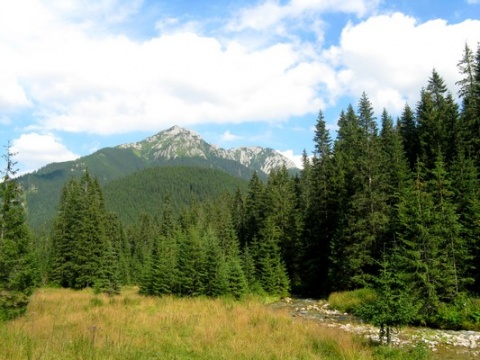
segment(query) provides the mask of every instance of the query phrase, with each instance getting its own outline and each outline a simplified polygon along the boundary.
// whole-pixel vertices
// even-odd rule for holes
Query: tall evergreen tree
[[[342,231],[341,237],[334,244],[344,248],[341,251],[342,257],[335,260],[340,264],[340,275],[348,288],[367,284],[375,274],[377,267],[375,261],[383,246],[388,223],[387,197],[386,193],[387,187],[386,179],[381,167],[382,161],[382,152],[381,145],[371,103],[364,92],[359,102],[357,120],[358,118],[358,128],[355,137],[351,138],[353,147],[357,150],[352,156],[351,161],[353,166],[350,180],[352,184],[351,195],[345,198],[345,227]]]
[[[480,187],[478,175],[478,170],[475,165],[475,160],[472,158],[468,158],[461,152],[454,163],[451,170],[453,196],[452,200],[455,205],[461,226],[461,237],[465,243],[466,249],[466,253],[463,259],[459,257],[461,278],[471,279],[471,281],[467,281],[469,290],[474,293],[480,293],[480,261]]]
[[[329,279],[331,286],[331,290],[344,290],[351,287],[351,277],[347,260],[348,253],[348,249],[345,238],[349,235],[348,223],[349,219],[350,200],[355,193],[358,187],[356,180],[355,174],[361,134],[361,130],[358,118],[351,104],[347,107],[347,111],[341,111],[338,122],[338,131],[337,138],[334,145],[334,177],[336,200],[337,220],[330,246],[330,254]]]
[[[253,243],[253,250],[255,263],[256,277],[261,288],[265,293],[273,295],[284,296],[288,294],[290,286],[287,272],[281,257],[280,247],[278,246],[279,242],[280,232],[273,219],[268,216],[260,232],[258,240]]]
[[[300,279],[299,258],[302,248],[300,241],[301,229],[301,222],[299,210],[296,203],[295,181],[290,176],[285,166],[279,169],[271,171],[265,190],[265,214],[273,223],[273,225],[278,232],[278,245],[292,285],[297,290],[300,286]],[[262,227],[264,237],[266,229]]]
[[[119,287],[118,254],[111,240],[107,235],[107,224],[108,218],[101,190],[97,179],[92,179],[87,170],[79,181],[72,179],[64,187],[52,235],[53,254],[52,259],[51,279],[61,286],[79,289],[94,286],[100,291],[117,292]]]
[[[477,165],[480,165],[480,75],[480,55],[478,57],[478,64],[475,63],[475,55],[466,43],[462,58],[457,66],[462,77],[456,84],[459,85],[459,95],[462,101],[462,107],[460,119],[459,134],[459,139],[463,148],[465,155],[474,157]],[[478,52],[480,53],[480,45]]]
[[[382,158],[381,167],[381,171],[384,175],[384,180],[386,185],[385,190],[387,202],[387,213],[388,223],[381,251],[388,257],[391,250],[395,249],[396,239],[396,235],[398,231],[398,204],[404,188],[407,184],[410,174],[409,167],[403,146],[400,125],[394,126],[393,121],[389,114],[384,109],[381,119],[382,126],[381,133]]]
[[[6,164],[5,168],[2,172],[2,181],[0,185],[0,321],[12,319],[24,313],[28,304],[30,295],[32,294],[35,282],[32,240],[25,219],[25,212],[21,187],[14,178],[17,171],[14,159],[15,155],[8,144],[4,157]]]
[[[419,135],[414,112],[408,104],[406,104],[402,112],[399,123],[399,127],[400,133],[402,137],[402,142],[407,160],[411,171],[414,171],[416,163],[421,153]]]
[[[429,169],[433,169],[437,154],[442,152],[448,167],[455,157],[456,151],[458,124],[458,107],[455,103],[452,96],[447,92],[447,88],[442,77],[434,70],[433,70],[426,89],[423,89],[421,93],[421,99],[417,106],[417,119],[422,160]]]
[[[436,312],[441,303],[451,303],[465,288],[465,278],[460,277],[461,269],[461,264],[465,264],[465,244],[461,237],[461,226],[453,204],[449,180],[445,169],[443,160],[440,155],[435,163],[435,167],[428,176],[421,163],[417,164],[417,171],[415,180],[406,189],[399,206],[399,216],[401,227],[399,234],[401,245],[400,259],[404,280],[412,285],[416,301],[419,305],[420,316],[422,321],[428,321]]]
[[[320,110],[315,127],[313,164],[306,163],[303,176],[307,182],[304,186],[304,192],[308,191],[309,200],[306,205],[304,214],[303,255],[301,259],[301,268],[303,287],[302,291],[311,296],[326,296],[329,290],[328,274],[331,242],[336,224],[334,204],[335,188],[336,184],[333,178],[333,158],[332,141],[322,112]]]

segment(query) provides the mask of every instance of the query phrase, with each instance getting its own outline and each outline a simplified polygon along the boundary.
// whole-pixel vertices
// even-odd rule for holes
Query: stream
[[[416,327],[406,327],[392,334],[392,343],[397,346],[410,345],[420,342],[425,343],[432,351],[432,359],[453,360],[471,360],[480,358],[480,332],[474,331],[462,331],[444,330]],[[379,329],[371,325],[364,323],[359,319],[354,316],[331,309],[326,301],[309,299],[297,299],[285,298],[280,301],[273,303],[270,306],[275,309],[283,309],[287,308],[291,315],[295,318],[314,321],[325,326],[339,328],[348,332],[357,334],[373,341],[379,341]]]

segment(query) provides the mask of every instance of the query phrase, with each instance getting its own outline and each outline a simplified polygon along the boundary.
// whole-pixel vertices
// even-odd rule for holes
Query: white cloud
[[[467,40],[473,47],[480,38],[480,21],[471,20],[452,25],[440,20],[418,23],[412,18],[398,13],[387,16],[373,16],[360,23],[349,25],[343,30],[340,45],[323,50],[287,35],[307,18],[307,24],[316,24],[315,32],[320,36],[324,25],[320,16],[327,12],[344,12],[363,17],[376,11],[380,0],[294,0],[283,2],[270,0],[242,11],[230,24],[230,29],[275,29],[287,36],[284,42],[253,48],[221,35],[222,39],[201,34],[193,23],[181,25],[175,18],[167,18],[156,24],[160,34],[141,43],[121,35],[92,31],[103,19],[108,23],[121,22],[137,12],[143,1],[105,0],[90,3],[79,0],[60,1],[18,0],[0,2],[0,110],[4,124],[19,110],[29,110],[36,122],[28,127],[29,131],[50,132],[58,130],[81,133],[110,134],[139,130],[156,131],[175,124],[186,126],[202,123],[237,123],[259,121],[282,122],[293,116],[300,116],[334,104],[344,94],[357,97],[365,90],[377,109],[397,110],[417,98],[421,87],[425,85],[433,67],[444,77],[452,90],[458,78],[456,66]]]
[[[398,13],[389,15],[374,16],[356,25],[351,24],[343,30],[339,47],[331,49],[331,57],[345,68],[342,73],[338,73],[338,79],[342,86],[342,91],[358,97],[364,90],[372,101],[377,110],[387,109],[400,111],[406,101],[410,103],[417,99],[421,88],[426,85],[434,67],[448,84],[450,90],[456,95],[455,83],[459,78],[457,64],[462,55],[465,41],[473,48],[480,39],[480,20],[469,20],[456,24],[449,24],[443,20],[434,20],[419,24],[414,18]]]
[[[469,4],[479,4],[480,2],[480,0],[467,0],[465,1]]]
[[[227,129],[220,137],[220,141],[223,142],[229,142],[243,139],[243,137],[232,133],[228,130]]]
[[[302,159],[302,155],[295,155],[293,151],[289,149],[284,151],[277,150],[278,152],[292,161],[294,161],[293,162],[297,168],[302,169],[303,167]]]
[[[79,157],[78,155],[71,152],[61,142],[61,140],[50,134],[27,133],[21,135],[19,138],[12,141],[12,151],[16,153],[16,159],[22,167],[20,170],[23,173],[29,172],[36,169],[53,162],[60,162],[73,160]]]
[[[34,0],[19,0],[17,5],[0,5],[0,40],[0,49],[5,46],[14,56],[16,67],[11,79],[5,82],[5,92],[0,86],[0,105],[3,109],[32,107],[37,122],[29,130],[83,132],[99,134],[123,133],[139,129],[156,131],[174,124],[189,125],[206,122],[282,121],[293,115],[301,115],[317,109],[323,103],[314,89],[329,70],[290,44],[277,44],[251,52],[236,41],[222,42],[215,38],[184,31],[163,34],[144,42],[137,42],[120,35],[94,37],[83,25],[64,21],[59,15],[62,11],[49,8]],[[39,16],[24,20],[17,12],[32,5]],[[19,23],[10,21],[7,27],[2,21],[11,17],[20,19]],[[72,6],[65,11],[73,11],[78,2],[74,1]]]
[[[345,1],[329,0],[291,0],[284,4],[281,3],[277,0],[267,0],[258,5],[246,8],[238,12],[237,16],[233,18],[229,24],[229,30],[240,31],[247,29],[260,30],[275,27],[281,28],[281,21],[289,19],[295,19],[300,17],[312,15],[314,13],[340,12],[351,13],[357,16],[362,17],[375,10],[380,2],[379,0],[349,0]]]
[[[67,18],[74,21],[79,22],[85,25],[92,25],[94,20],[96,24],[103,23],[119,23],[127,19],[132,15],[138,12],[145,0],[97,0],[93,1],[77,0],[48,0],[48,6],[50,7],[63,18]]]

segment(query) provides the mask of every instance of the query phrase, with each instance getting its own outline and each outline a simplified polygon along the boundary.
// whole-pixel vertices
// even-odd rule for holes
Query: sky
[[[455,84],[460,78],[457,66],[466,44],[475,51],[480,40],[480,0],[235,0],[0,0],[0,143],[3,155],[10,144],[21,173],[34,171],[50,163],[72,160],[103,148],[138,141],[175,125],[196,131],[208,142],[227,149],[240,146],[260,146],[273,148],[298,162],[304,149],[310,155],[314,149],[313,132],[319,110],[323,112],[331,135],[335,137],[339,112],[350,104],[356,108],[362,92],[367,93],[378,119],[384,107],[395,119],[407,103],[414,108],[433,70],[442,76],[452,94],[456,96],[458,89]]]

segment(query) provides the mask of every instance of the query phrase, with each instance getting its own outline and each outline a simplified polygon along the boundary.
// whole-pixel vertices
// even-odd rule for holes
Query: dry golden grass
[[[139,296],[135,288],[125,289],[119,296],[94,295],[91,290],[76,291],[61,289],[40,289],[34,294],[25,317],[0,326],[0,359],[16,360],[33,359],[182,359],[372,359],[370,349],[350,335],[340,331],[319,326],[312,322],[301,321],[296,322],[285,312],[271,310],[255,298],[238,302],[228,299],[184,298],[165,297],[153,298]]]

